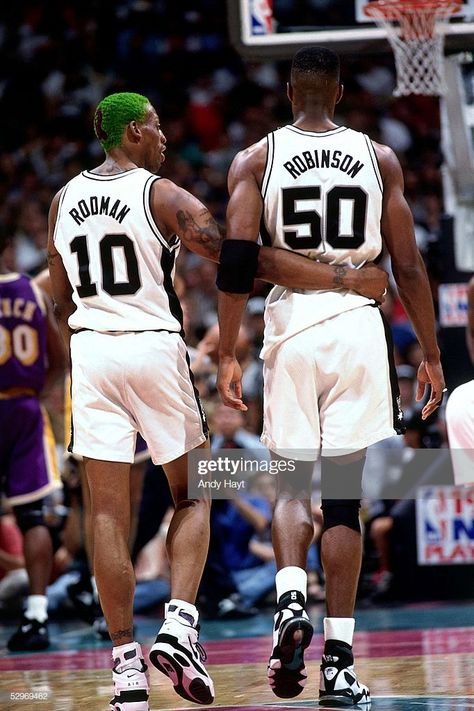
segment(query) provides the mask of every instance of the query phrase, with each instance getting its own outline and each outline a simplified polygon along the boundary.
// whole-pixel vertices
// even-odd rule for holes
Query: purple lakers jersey
[[[0,274],[0,391],[7,391],[13,389],[40,392],[44,385],[46,366],[46,331],[45,306],[40,292],[27,276],[15,274]]]

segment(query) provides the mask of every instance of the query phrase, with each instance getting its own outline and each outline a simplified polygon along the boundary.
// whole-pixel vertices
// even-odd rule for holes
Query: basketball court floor
[[[373,698],[371,711],[474,711],[474,601],[466,601],[363,608],[357,611],[357,629],[354,642],[356,669],[361,679],[370,686]],[[42,653],[7,653],[5,643],[14,626],[4,624],[0,629],[0,711],[108,711],[111,696],[110,643],[96,641],[89,627],[79,621],[50,622],[51,649]],[[323,604],[317,604],[309,610],[316,632],[310,649],[306,655],[309,677],[307,686],[298,698],[286,701],[274,696],[266,683],[266,663],[270,650],[272,613],[269,609],[252,619],[234,621],[203,621],[201,634],[208,656],[208,667],[216,686],[216,699],[212,708],[245,711],[275,711],[279,709],[318,708],[317,696],[322,636]],[[164,711],[199,707],[185,701],[175,694],[168,680],[152,667],[150,709]],[[136,617],[136,636],[147,654],[161,621],[158,617]]]

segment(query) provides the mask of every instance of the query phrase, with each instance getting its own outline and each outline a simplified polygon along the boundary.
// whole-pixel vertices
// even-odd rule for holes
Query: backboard
[[[442,170],[445,211],[454,217],[453,229],[455,265],[459,272],[474,272],[474,54],[468,52],[449,56],[445,62],[445,71],[447,83],[447,91],[440,103],[441,135],[444,158]]]
[[[228,15],[231,40],[241,55],[248,59],[289,59],[298,48],[313,43],[328,46],[336,51],[348,54],[390,52],[385,30],[378,27],[365,16],[362,9],[367,0],[326,0],[319,2],[312,0],[228,0]],[[462,9],[449,23],[446,30],[445,49],[446,54],[474,49],[474,0],[464,0]]]

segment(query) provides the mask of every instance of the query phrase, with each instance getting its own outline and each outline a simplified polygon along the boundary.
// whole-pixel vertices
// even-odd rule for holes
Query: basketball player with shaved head
[[[156,110],[143,95],[126,92],[106,96],[96,108],[94,128],[105,153],[104,163],[73,178],[54,196],[49,213],[48,259],[57,318],[71,359],[73,437],[70,446],[72,453],[83,456],[90,493],[94,534],[94,573],[113,648],[114,711],[149,711],[149,689],[147,669],[140,646],[133,636],[134,575],[128,548],[130,519],[129,476],[138,431],[147,442],[153,462],[164,467],[176,508],[166,537],[171,569],[171,599],[166,605],[165,620],[150,653],[151,662],[172,680],[174,688],[185,699],[200,704],[210,704],[214,698],[213,684],[204,666],[205,653],[198,641],[199,627],[195,601],[208,549],[210,502],[188,498],[188,451],[209,446],[207,422],[191,374],[182,325],[182,310],[173,287],[176,259],[181,242],[201,256],[218,262],[223,233],[204,204],[169,180],[156,176],[165,158],[166,140]],[[266,249],[260,255],[258,277],[302,288],[318,286],[333,288],[334,280],[342,278],[348,286],[381,300],[388,276],[375,266],[354,276],[294,255],[293,262],[284,251]]]
[[[321,547],[326,584],[327,616],[324,620],[324,644],[318,697],[321,705],[369,705],[370,690],[358,681],[353,665],[354,606],[361,563],[361,532],[359,520],[362,470],[367,446],[402,431],[403,422],[387,328],[377,303],[341,285],[339,290],[273,288],[266,300],[264,344],[261,355],[264,361],[264,424],[262,441],[278,458],[299,460],[295,476],[282,470],[278,475],[278,496],[271,529],[278,571],[276,577],[277,604],[272,649],[267,669],[269,684],[276,695],[287,699],[300,694],[306,682],[304,655],[314,632],[305,609],[307,588],[306,561],[313,534],[310,494],[314,462],[321,457],[322,508],[324,519]],[[222,246],[217,282],[219,290],[220,355],[218,388],[225,405],[244,410],[240,368],[235,356],[235,343],[261,250],[257,240],[291,254],[298,253],[335,267],[343,278],[388,250],[400,297],[415,329],[424,356],[418,371],[418,400],[423,397],[427,384],[432,389],[422,413],[425,419],[440,403],[444,386],[431,294],[424,264],[415,242],[412,216],[403,194],[403,178],[400,165],[391,148],[372,142],[367,135],[334,123],[335,108],[343,93],[338,55],[324,47],[313,46],[300,49],[293,58],[287,93],[292,106],[293,123],[280,128],[238,154],[231,165],[228,180],[230,199],[227,211],[227,237]]]

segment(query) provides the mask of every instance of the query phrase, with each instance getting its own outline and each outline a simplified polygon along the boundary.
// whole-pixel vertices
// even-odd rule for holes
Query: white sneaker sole
[[[149,655],[151,663],[161,672],[170,679],[176,692],[184,699],[203,705],[210,705],[214,700],[214,690],[212,681],[205,671],[201,671],[196,668],[196,663],[190,659],[187,653],[178,649],[166,642],[157,641],[153,646]]]

